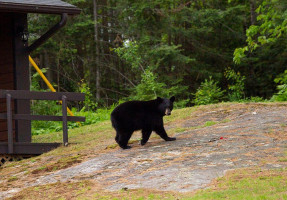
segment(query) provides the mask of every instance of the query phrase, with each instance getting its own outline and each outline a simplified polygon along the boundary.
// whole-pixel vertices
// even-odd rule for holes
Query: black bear
[[[116,135],[115,139],[121,148],[126,149],[132,148],[127,145],[134,131],[138,130],[142,130],[142,136],[141,145],[144,145],[148,141],[152,131],[155,131],[160,137],[166,141],[172,141],[177,139],[175,138],[169,137],[166,132],[163,125],[163,116],[170,115],[173,108],[173,103],[175,100],[174,96],[168,99],[157,97],[158,98],[153,100],[147,101],[131,101],[123,103],[116,107],[111,114],[111,119],[112,125],[116,131]]]

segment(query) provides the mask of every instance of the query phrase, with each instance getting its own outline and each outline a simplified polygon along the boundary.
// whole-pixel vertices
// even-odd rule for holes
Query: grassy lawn
[[[144,190],[124,190],[113,192],[108,192],[103,190],[91,180],[86,180],[74,182],[58,183],[32,187],[27,188],[16,194],[12,199],[120,199],[186,199],[248,199],[287,199],[287,169],[273,170],[266,170],[255,168],[247,168],[230,171],[223,177],[216,180],[212,183],[208,189],[200,190],[190,193],[167,192]],[[65,147],[60,147],[52,151],[39,156],[17,162],[9,163],[0,168],[0,186],[4,191],[22,185],[31,178],[39,177],[48,173],[72,166],[96,156],[101,153],[106,153],[120,147],[114,144],[114,133],[109,120],[99,123],[69,130],[69,143],[75,143]],[[216,122],[210,121],[205,122],[195,127],[182,128],[181,123],[190,118],[197,114],[219,108],[228,110],[234,108],[236,104],[229,103],[180,109],[174,111],[172,115],[165,118],[165,125],[172,127],[167,131],[170,135],[196,128],[202,128],[219,123],[231,122],[228,119]],[[62,142],[62,132],[48,134],[38,135],[33,137],[33,142]],[[140,138],[140,134],[136,132],[131,141],[136,141]],[[284,163],[287,159],[287,155],[279,159]],[[25,174],[25,180],[21,179],[21,174]],[[157,137],[154,133],[152,137]]]
[[[229,173],[225,176],[216,180],[212,188],[213,189],[208,189],[197,192],[195,196],[187,199],[239,199],[237,200],[248,199],[252,200],[255,199],[265,199],[272,200],[287,199],[287,169],[273,170],[247,169],[241,169]]]

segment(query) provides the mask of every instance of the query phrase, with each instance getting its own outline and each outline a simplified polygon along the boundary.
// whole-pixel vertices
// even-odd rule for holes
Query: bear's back
[[[114,110],[111,114],[111,118],[112,124],[114,128],[129,129],[133,129],[138,130],[143,128],[146,124],[147,123],[152,123],[153,120],[156,115],[157,117],[157,106],[155,100],[150,100],[152,101],[129,101],[119,105]]]
[[[130,101],[123,103],[116,107],[112,113],[111,115],[115,117],[125,117],[126,115],[133,116],[143,113],[146,113],[155,111],[156,107],[151,104],[154,102],[150,101]]]

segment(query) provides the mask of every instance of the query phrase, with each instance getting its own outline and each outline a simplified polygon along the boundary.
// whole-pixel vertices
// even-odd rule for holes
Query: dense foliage
[[[277,0],[231,0],[227,1],[213,0],[200,0],[196,1],[180,0],[155,0],[151,1],[117,0],[65,0],[82,9],[81,15],[70,17],[66,26],[58,33],[33,53],[32,57],[35,58],[40,67],[45,68],[47,77],[54,85],[58,91],[83,92],[87,93],[87,101],[82,105],[76,105],[84,111],[92,111],[115,104],[120,100],[140,99],[145,100],[160,96],[167,97],[173,95],[177,96],[178,107],[196,104],[214,103],[221,101],[238,101],[246,99],[268,99],[273,96],[272,100],[286,100],[286,75],[285,71],[287,60],[286,53],[287,2]],[[29,21],[30,43],[37,38],[59,20],[59,16],[30,14]],[[35,76],[33,86],[37,85],[38,89],[46,89],[45,85]],[[208,100],[203,94],[212,95],[212,99]]]

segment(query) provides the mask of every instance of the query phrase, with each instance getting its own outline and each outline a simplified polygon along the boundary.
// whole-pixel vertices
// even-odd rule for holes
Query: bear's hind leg
[[[129,149],[132,147],[130,146],[127,145],[129,140],[130,139],[133,132],[124,133],[122,132],[117,132],[116,140],[119,145],[122,149]],[[117,139],[118,136],[118,141]]]
[[[119,142],[119,136],[118,131],[116,134],[115,140],[118,144]]]

